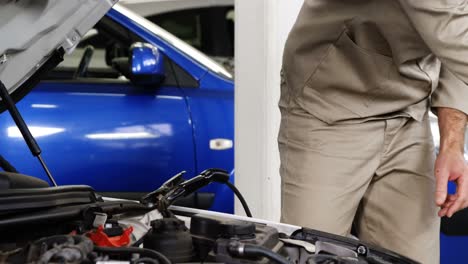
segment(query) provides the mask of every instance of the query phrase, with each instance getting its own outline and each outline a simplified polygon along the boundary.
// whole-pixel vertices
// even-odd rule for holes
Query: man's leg
[[[419,122],[409,119],[400,118],[388,120],[385,135],[385,148],[381,164],[364,197],[361,208],[356,218],[359,239],[373,243],[424,263],[439,263],[439,237],[440,221],[437,215],[437,208],[434,201],[435,181],[433,170],[435,156],[429,121]]]
[[[281,161],[282,193],[282,222],[316,229],[342,235],[348,235],[359,204],[380,162],[380,152],[382,148],[385,121],[375,121],[358,124],[352,124],[329,125],[308,114],[299,107],[283,109],[283,115],[279,138]]]

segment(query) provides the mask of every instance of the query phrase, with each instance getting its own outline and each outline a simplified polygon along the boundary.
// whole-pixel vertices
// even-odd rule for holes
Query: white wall
[[[277,144],[277,137],[280,121],[280,115],[277,105],[280,93],[280,73],[283,48],[288,34],[296,18],[303,0],[236,0],[236,39],[235,48],[236,56],[235,63],[236,67],[235,110],[236,141],[235,150],[236,184],[245,196],[254,216],[278,222],[280,215],[280,197],[279,154]],[[236,213],[243,214],[243,209],[237,201],[236,206]]]

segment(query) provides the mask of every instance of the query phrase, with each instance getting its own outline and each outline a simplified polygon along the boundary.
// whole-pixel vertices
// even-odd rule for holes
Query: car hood
[[[74,1],[52,0],[0,0],[0,35],[2,39],[0,43],[0,79],[16,102],[29,92],[39,80],[41,74],[54,67],[61,61],[61,55],[72,52],[86,32],[96,24],[118,0],[84,0]],[[0,111],[3,107],[0,102]]]

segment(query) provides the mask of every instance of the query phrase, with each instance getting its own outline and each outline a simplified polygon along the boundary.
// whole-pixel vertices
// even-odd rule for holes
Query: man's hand
[[[467,116],[463,113],[457,110],[449,108],[438,108],[438,113],[440,136],[440,150],[435,165],[436,187],[436,204],[441,207],[439,214],[440,217],[446,216],[450,217],[455,213],[460,210],[468,207],[468,168],[464,159],[464,137],[467,121]],[[447,191],[447,186],[449,181],[454,181],[457,187],[455,194],[449,195]]]
[[[465,160],[459,151],[445,150],[447,151],[440,152],[436,161],[435,172],[437,185],[436,190],[436,204],[441,207],[439,214],[440,217],[446,216],[450,217],[459,210],[468,207],[468,170],[466,169]],[[456,194],[448,194],[447,187],[449,181],[454,181],[457,186],[457,190]]]

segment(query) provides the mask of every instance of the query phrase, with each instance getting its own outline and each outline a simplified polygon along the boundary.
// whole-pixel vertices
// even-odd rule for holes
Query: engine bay
[[[228,181],[228,173],[220,170],[207,170],[195,178],[183,180],[183,173],[176,175],[157,190],[144,196],[138,201],[121,200],[101,197],[88,186],[72,186],[45,188],[11,189],[0,192],[0,230],[2,237],[0,244],[0,263],[201,263],[364,263],[416,263],[408,259],[388,251],[363,243],[357,239],[342,237],[318,231],[246,217],[172,206],[173,202],[213,182],[224,183]],[[245,201],[239,191],[233,187],[240,201]],[[246,215],[251,215],[246,203]]]
[[[1,243],[0,262],[5,263],[170,263],[415,263],[411,261],[385,251],[376,250],[355,240],[342,238],[312,230],[300,229],[289,235],[265,224],[245,221],[200,213],[189,217],[178,217],[164,218],[157,213],[158,218],[150,221],[148,225],[141,221],[149,216],[122,220],[106,220],[104,224],[87,230],[80,230],[84,223],[71,222],[66,226],[50,226],[36,233],[45,236],[31,241],[23,230],[15,230],[19,236],[9,243]],[[145,230],[140,236],[132,233],[137,225]],[[96,214],[95,224],[99,223],[99,218],[106,218],[101,214]]]

